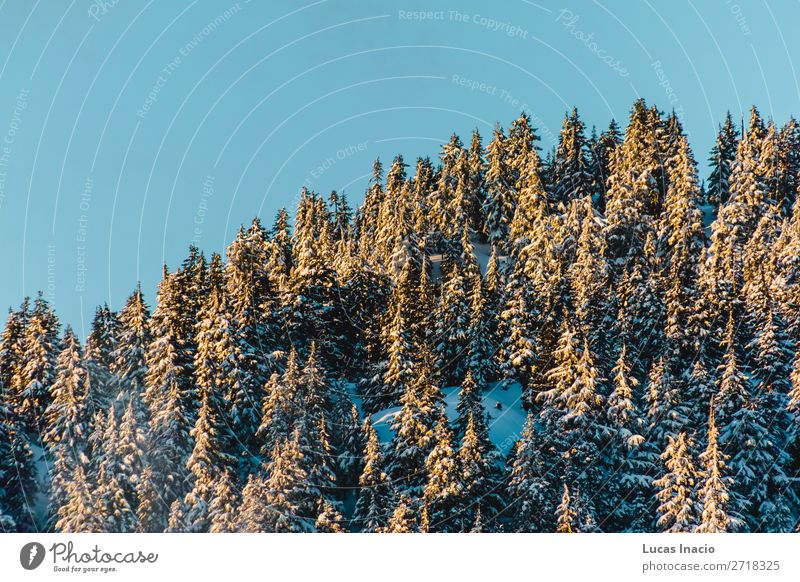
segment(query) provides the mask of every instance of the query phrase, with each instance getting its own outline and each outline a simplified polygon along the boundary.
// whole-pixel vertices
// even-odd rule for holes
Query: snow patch
[[[490,438],[503,456],[509,452],[521,435],[527,415],[522,406],[521,389],[519,383],[505,384],[497,382],[484,394],[483,403],[488,416],[488,423]],[[391,425],[395,417],[402,407],[391,407],[378,412],[370,417],[381,442],[385,443],[390,442],[394,435]],[[448,387],[443,389],[447,417],[452,423],[457,417],[456,407],[459,401],[460,387]]]

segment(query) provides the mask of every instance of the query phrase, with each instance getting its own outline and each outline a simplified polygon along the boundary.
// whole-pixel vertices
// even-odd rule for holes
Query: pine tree
[[[481,239],[485,241],[485,227],[486,223],[484,211],[484,206],[486,201],[485,182],[486,163],[484,158],[485,154],[481,141],[481,136],[476,128],[473,133],[471,142],[467,152],[468,160],[469,184],[469,204],[468,209],[470,230],[480,235]]]
[[[516,198],[514,188],[514,180],[507,153],[506,138],[502,129],[499,125],[495,127],[493,138],[487,147],[487,167],[485,177],[486,199],[484,203],[484,212],[486,216],[487,239],[494,245],[505,247],[508,241],[509,229],[516,207]]]
[[[463,265],[454,264],[451,269],[442,287],[440,299],[436,314],[436,334],[438,341],[436,346],[437,368],[442,371],[444,382],[457,384],[462,381],[465,373],[466,354],[468,345],[468,334],[470,318],[470,307],[468,297],[468,289],[467,274],[464,270]]]
[[[378,532],[385,528],[392,510],[393,498],[390,479],[384,471],[384,460],[377,434],[368,417],[364,423],[364,432],[366,443],[364,454],[364,468],[358,482],[359,488],[354,517],[354,527],[363,532]]]
[[[463,494],[459,514],[463,532],[470,526],[486,518],[490,520],[488,526],[480,525],[484,528],[491,527],[491,523],[504,507],[502,494],[500,463],[499,454],[490,440],[482,406],[470,412],[458,454]],[[483,507],[483,516],[480,512]]]
[[[117,345],[119,330],[119,324],[117,315],[109,309],[108,304],[97,308],[87,340],[84,355],[87,371],[91,379],[92,391],[90,404],[92,409],[106,409],[116,396],[115,389],[115,379],[112,371],[114,364],[114,351]]]
[[[573,508],[567,485],[563,483],[563,494],[559,505],[556,510],[556,533],[575,533],[575,523],[577,518],[577,514]]]
[[[319,504],[320,506],[320,513],[315,522],[315,531],[321,533],[341,533],[345,531],[342,525],[342,515],[334,506],[330,501],[321,499]]]
[[[471,308],[467,334],[468,338],[467,356],[467,373],[472,375],[479,391],[484,390],[496,375],[494,359],[496,350],[494,332],[496,325],[493,320],[497,314],[492,312],[479,271],[472,276],[472,283],[470,295],[470,302]]]
[[[594,128],[588,146],[590,156],[589,160],[592,178],[593,190],[597,196],[596,203],[597,209],[601,212],[605,212],[607,193],[608,180],[611,170],[611,164],[617,148],[622,142],[618,125],[615,120],[611,120],[607,130],[596,137]]]
[[[386,351],[388,356],[380,392],[374,390],[365,394],[365,406],[368,411],[376,411],[384,407],[391,406],[398,402],[412,378],[412,355],[414,351],[414,342],[410,309],[410,304],[412,296],[412,267],[410,263],[405,263],[399,281],[392,294],[393,315],[386,334]]]
[[[435,426],[434,433],[435,444],[427,458],[425,464],[427,479],[422,498],[428,512],[431,530],[438,532],[451,532],[460,530],[459,520],[464,517],[457,514],[463,494],[462,482],[459,478],[459,461],[457,451],[453,445],[452,433],[448,425],[446,417],[442,415]]]
[[[649,531],[651,525],[650,521],[652,490],[652,475],[657,469],[658,454],[654,451],[651,443],[646,440],[646,427],[637,403],[639,382],[632,372],[627,346],[623,344],[616,364],[612,371],[612,391],[608,398],[607,416],[612,433],[607,454],[614,479],[609,482],[606,494],[607,499],[602,511],[609,515],[603,521],[606,531]]]
[[[401,399],[401,408],[391,424],[395,433],[392,442],[389,470],[392,480],[403,494],[418,495],[422,493],[426,477],[425,461],[435,445],[434,429],[438,419],[438,408],[442,399],[441,391],[436,383],[433,369],[432,354],[424,349],[419,353],[415,377],[406,390]]]
[[[239,505],[238,506],[239,499],[236,490],[234,489],[230,472],[225,471],[222,475],[216,482],[212,498],[209,507],[209,513],[210,525],[209,532],[214,533],[228,533],[235,532],[237,528],[236,518]]]
[[[269,250],[267,236],[258,219],[254,219],[247,231],[241,229],[233,243],[227,249],[227,263],[225,267],[225,289],[228,321],[224,323],[233,334],[234,346],[230,373],[235,371],[236,379],[231,384],[229,397],[232,429],[243,450],[238,453],[246,456],[254,445],[254,436],[260,421],[260,394],[269,374],[269,368],[274,358],[274,337],[278,332],[267,325],[267,319],[261,314],[270,314],[279,309],[277,293],[273,288],[266,268]],[[290,272],[288,285],[292,285]],[[273,247],[273,252],[282,252]]]
[[[727,202],[730,192],[730,177],[736,154],[738,134],[729,111],[718,133],[715,145],[712,150],[709,164],[712,169],[709,177],[707,191],[708,199],[717,209]]]
[[[0,339],[0,385],[6,389],[11,390],[18,387],[19,377],[23,363],[25,330],[30,316],[29,307],[29,299],[25,297],[19,310],[9,309],[8,317]],[[9,397],[13,394],[9,392]]]
[[[20,416],[16,413],[9,389],[0,386],[0,511],[4,516],[2,531],[36,531],[34,510],[35,496],[39,488],[36,479],[33,454],[29,440],[23,429]]]
[[[335,370],[341,363],[338,358],[343,340],[338,333],[343,316],[340,310],[338,282],[330,262],[325,256],[325,245],[321,244],[321,238],[328,237],[330,224],[327,210],[316,194],[304,191],[298,206],[295,229],[293,234],[294,264],[287,287],[281,299],[281,307],[286,337],[303,354],[307,353],[311,343],[315,343],[326,365]]]
[[[24,335],[24,344],[17,383],[18,413],[23,417],[27,431],[38,434],[42,434],[44,414],[49,402],[48,392],[55,379],[55,368],[58,346],[58,319],[42,295],[40,294],[35,301]]]
[[[417,531],[419,527],[413,503],[407,496],[401,496],[398,501],[395,507],[385,531],[388,533],[411,533]]]
[[[353,402],[343,382],[335,381],[332,385],[332,390],[336,393],[332,423],[333,432],[332,437],[332,447],[336,454],[336,481],[338,486],[342,488],[353,488],[357,486],[360,474],[363,470],[365,439],[361,417],[357,407]]]
[[[159,481],[154,474],[151,465],[145,465],[136,484],[136,502],[137,532],[148,533],[160,533],[165,531],[168,525],[170,507],[165,503],[161,491],[157,489]]]
[[[74,476],[76,466],[89,464],[87,455],[90,414],[90,400],[89,377],[83,363],[80,343],[71,328],[67,327],[62,342],[63,347],[57,359],[55,381],[50,388],[51,401],[45,413],[45,422],[46,430],[43,439],[52,462],[50,469],[50,500],[53,515],[65,503],[69,481]]]
[[[266,385],[265,397],[262,407],[262,420],[256,435],[260,445],[260,451],[263,458],[268,458],[278,441],[286,435],[292,433],[302,412],[301,373],[297,352],[293,350],[288,357],[283,375],[274,372]]]
[[[303,468],[303,454],[299,447],[299,437],[296,431],[291,439],[285,439],[276,444],[265,472],[267,477],[251,477],[242,494],[242,505],[239,518],[239,530],[249,532],[269,532],[282,533],[311,531],[316,518],[315,508],[316,498],[307,485],[307,474]]]
[[[196,326],[196,350],[194,360],[195,380],[201,400],[207,394],[212,401],[211,406],[220,412],[212,412],[215,417],[224,416],[224,435],[220,435],[221,441],[215,444],[225,447],[222,454],[238,456],[238,469],[240,474],[248,473],[257,463],[256,452],[251,446],[252,436],[248,442],[235,441],[236,427],[229,418],[232,414],[233,403],[244,390],[242,384],[245,380],[238,355],[238,342],[232,316],[226,294],[222,286],[223,278],[221,256],[214,254],[209,266],[209,273],[212,281],[207,299],[200,309]]]
[[[709,416],[707,445],[705,450],[700,456],[700,460],[704,468],[704,479],[699,489],[698,496],[703,505],[699,524],[696,531],[702,533],[722,533],[728,531],[735,524],[735,520],[730,519],[727,512],[728,497],[728,489],[731,483],[731,479],[725,476],[727,454],[719,450],[718,437],[718,430],[715,423],[714,414],[714,407],[712,402]]]
[[[513,458],[508,477],[508,497],[511,504],[507,511],[512,520],[513,530],[519,532],[528,532],[547,531],[551,524],[555,509],[551,495],[555,486],[550,462],[554,455],[552,445],[537,425],[536,415],[529,413],[522,435],[515,445],[513,452]]]
[[[607,222],[606,235],[609,259],[620,261],[622,265],[640,260],[648,233],[652,231],[651,208],[657,205],[659,194],[655,174],[661,168],[653,138],[653,130],[650,117],[643,100],[638,100],[633,107],[624,140],[615,152],[608,181],[606,212]]]
[[[195,444],[187,463],[187,468],[193,476],[194,482],[191,490],[184,500],[186,522],[190,531],[201,532],[208,531],[211,524],[210,506],[216,489],[216,481],[231,470],[235,464],[235,458],[227,452],[231,449],[229,429],[223,417],[223,404],[215,392],[203,391],[201,409],[196,423],[191,433]]]
[[[705,245],[705,238],[702,214],[699,208],[700,194],[694,162],[685,137],[680,136],[676,145],[676,157],[669,176],[670,180],[659,235],[660,254],[665,257],[663,268],[670,285],[665,295],[666,327],[666,338],[678,349],[680,358],[688,360],[695,355],[694,345],[697,339],[692,324],[692,316],[698,296],[698,280],[702,251]]]
[[[675,377],[673,371],[674,365],[672,361],[661,356],[652,366],[647,379],[647,394],[649,429],[649,438],[658,449],[662,450],[666,447],[669,437],[676,437],[690,421],[691,409],[684,400],[684,393],[681,389],[680,379]]]
[[[106,425],[103,436],[102,450],[95,454],[98,458],[97,496],[99,516],[104,520],[103,531],[124,533],[135,531],[139,526],[136,512],[138,503],[137,483],[144,469],[144,436],[136,418],[134,402],[129,402],[119,422],[113,405],[109,408]]]
[[[291,271],[293,267],[293,252],[289,220],[289,215],[285,208],[281,208],[278,212],[269,233],[269,239],[267,245],[267,263],[265,269],[272,288],[282,292],[286,289]]]
[[[150,315],[149,309],[144,299],[141,289],[138,285],[118,315],[119,329],[116,347],[112,352],[113,362],[111,369],[113,379],[116,383],[115,396],[124,403],[132,399],[136,402],[145,389],[145,378],[148,372],[146,357],[147,350],[151,340],[149,319]]]
[[[560,204],[566,207],[571,200],[591,197],[594,193],[593,183],[588,156],[588,147],[585,135],[585,126],[578,116],[577,109],[573,108],[572,112],[565,117],[559,139],[559,143],[551,173],[551,202],[556,207]]]
[[[98,515],[91,485],[88,481],[82,464],[76,464],[72,474],[67,481],[67,489],[65,493],[63,503],[57,510],[56,516],[55,529],[63,533],[89,533],[102,531],[103,524],[97,520]]]
[[[664,475],[652,483],[658,488],[657,497],[660,504],[657,510],[658,516],[657,525],[663,531],[672,533],[693,531],[697,524],[699,511],[696,496],[696,487],[698,476],[690,450],[690,445],[685,433],[681,432],[677,437],[668,436],[668,445],[661,457],[666,468]]]

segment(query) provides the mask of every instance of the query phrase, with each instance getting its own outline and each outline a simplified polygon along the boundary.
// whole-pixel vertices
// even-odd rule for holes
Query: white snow
[[[504,387],[502,383],[498,382],[484,395],[483,403],[489,417],[488,421],[490,437],[503,456],[507,454],[521,435],[527,414],[523,409],[521,398],[521,386],[517,383],[508,384]],[[381,442],[389,442],[393,436],[391,425],[392,420],[399,411],[401,407],[391,407],[375,413],[371,418],[375,429]],[[456,408],[459,398],[460,387],[448,387],[443,389],[447,415],[449,420],[454,421],[457,415]],[[502,408],[497,408],[498,402]]]

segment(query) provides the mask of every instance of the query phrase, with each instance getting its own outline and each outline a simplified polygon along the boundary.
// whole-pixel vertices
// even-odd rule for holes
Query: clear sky
[[[207,252],[223,250],[240,225],[258,214],[268,226],[280,206],[292,207],[303,184],[317,191],[343,190],[360,202],[375,157],[434,155],[453,130],[466,139],[475,126],[487,137],[496,120],[506,125],[524,108],[533,118],[546,149],[554,143],[565,111],[575,105],[588,125],[606,126],[612,117],[623,121],[637,96],[681,115],[697,156],[704,164],[718,124],[728,109],[738,118],[753,104],[781,123],[800,110],[800,87],[793,63],[800,64],[800,41],[793,29],[800,15],[798,2],[672,0],[668,1],[404,1],[306,0],[288,1],[0,0],[0,245],[3,251],[0,306],[4,309],[42,288],[63,319],[84,336],[96,304],[106,301],[117,310],[139,279],[152,304],[162,264],[177,265],[193,241]]]

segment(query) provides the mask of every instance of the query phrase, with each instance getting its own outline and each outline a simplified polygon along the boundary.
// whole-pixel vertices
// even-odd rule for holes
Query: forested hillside
[[[753,111],[741,126],[729,117],[722,122],[704,186],[679,120],[637,100],[624,133],[614,121],[602,132],[587,129],[575,110],[565,117],[556,151],[544,152],[526,114],[482,140],[477,130],[467,143],[454,134],[435,163],[426,157],[408,165],[400,155],[385,169],[378,161],[362,205],[354,212],[343,194],[303,192],[293,216],[282,210],[268,229],[257,219],[240,231],[223,257],[192,248],[182,265],[165,270],[156,297],[148,301],[138,287],[119,310],[99,306],[86,342],[61,323],[41,294],[10,311],[0,344],[0,522],[3,531],[126,532],[489,532],[794,531],[800,517],[800,204],[795,203],[800,177],[800,126],[793,120],[780,127]],[[503,444],[491,436],[495,423],[508,421],[519,416]],[[392,423],[381,439],[375,423]]]

